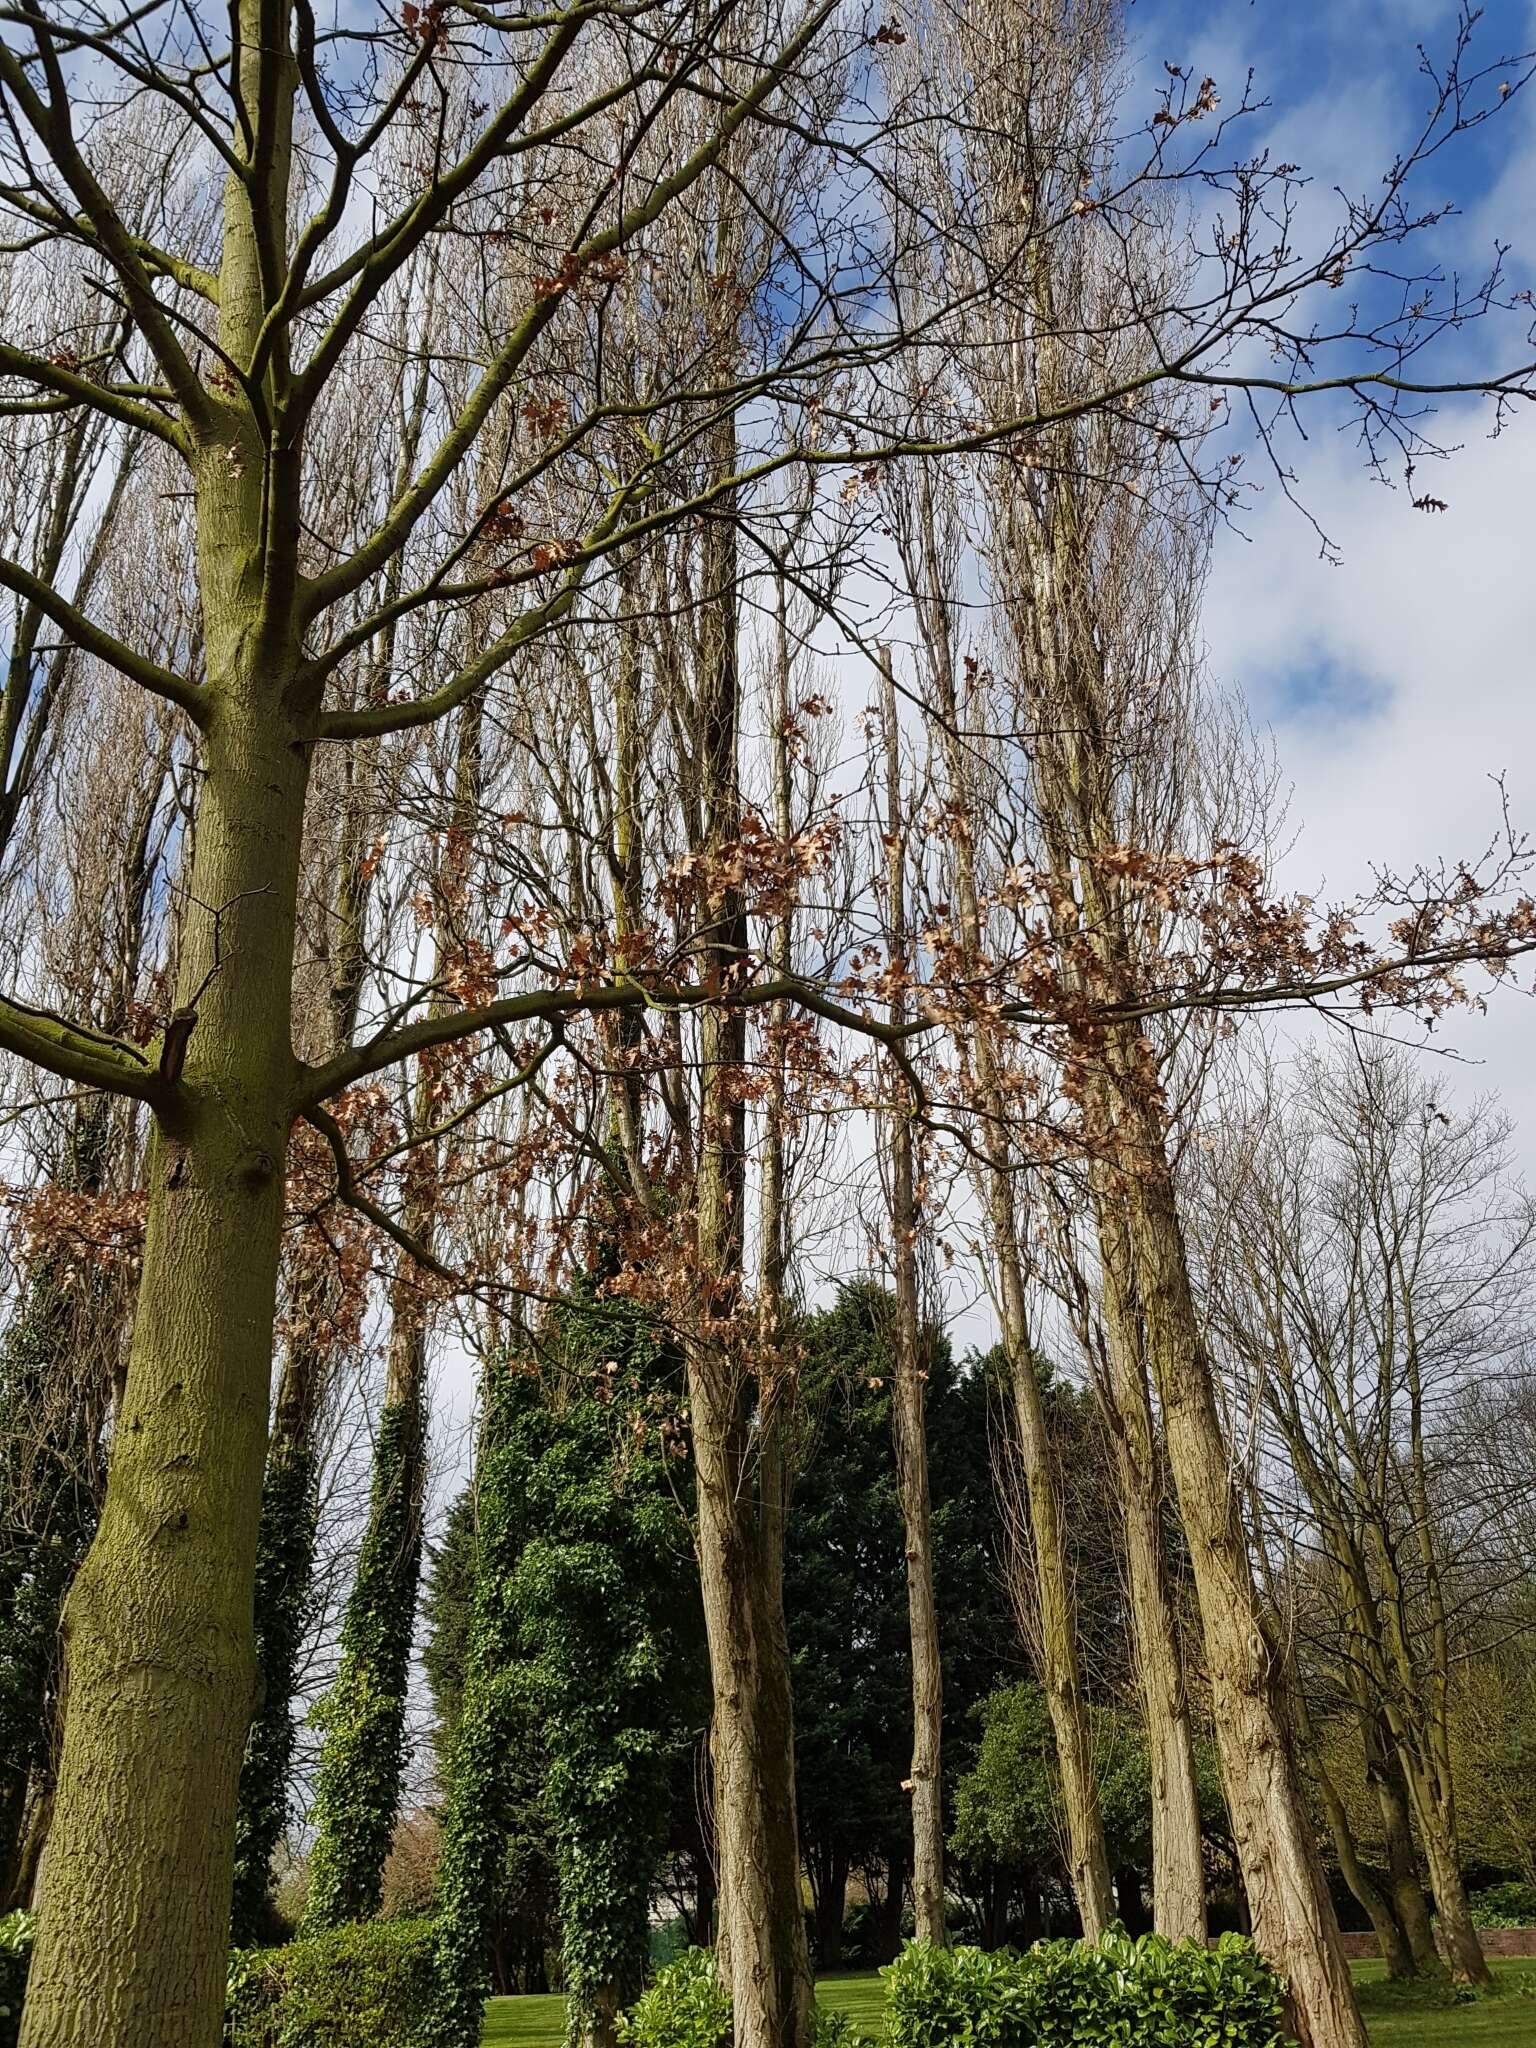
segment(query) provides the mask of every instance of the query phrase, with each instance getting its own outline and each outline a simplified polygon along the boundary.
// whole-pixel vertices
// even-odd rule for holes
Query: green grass
[[[1536,1960],[1494,1960],[1495,1993],[1468,2003],[1427,2000],[1424,1994],[1387,1983],[1377,1961],[1354,1966],[1372,2048],[1536,2048]]]
[[[1358,1964],[1355,1969],[1373,2048],[1536,2048],[1536,1961],[1494,1961],[1495,1994],[1466,2004],[1427,1999],[1423,1992],[1404,1993],[1384,1980],[1379,1962]],[[560,2048],[563,2023],[563,2000],[558,1996],[534,1996],[492,2000],[483,2037],[485,2048],[517,2043],[519,2048]],[[877,1974],[834,1976],[820,1981],[816,1992],[821,2006],[846,2010],[868,2040],[878,2034],[884,1989]]]

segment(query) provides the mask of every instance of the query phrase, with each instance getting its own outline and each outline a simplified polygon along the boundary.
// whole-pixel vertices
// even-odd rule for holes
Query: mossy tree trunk
[[[210,671],[225,688],[207,723],[204,784],[181,969],[181,999],[197,1011],[174,1107],[163,1110],[150,1151],[150,1205],[142,1287],[102,1522],[64,1613],[69,1705],[37,1946],[21,2035],[26,2048],[212,2048],[223,2012],[237,1780],[256,1691],[252,1604],[293,1066],[289,1029],[289,976],[307,754],[279,706],[291,667],[260,631],[222,630],[216,606],[210,619]],[[209,510],[207,551],[236,553]]]
[[[178,1013],[161,1049],[159,1077],[132,1082],[155,1106],[142,1284],[101,1525],[68,1599],[64,1620],[69,1708],[21,2041],[29,2048],[213,2048],[224,2008],[237,1782],[256,1691],[252,1606],[288,1136],[299,1075],[291,1040],[291,970],[311,726],[297,679],[298,458],[291,447],[270,457],[247,392],[198,385],[144,289],[135,306],[176,368],[195,498],[207,683],[184,698],[202,728],[201,788],[178,972]],[[238,84],[248,112],[252,154],[228,177],[217,339],[230,362],[252,362],[262,321],[266,254],[285,238],[293,88],[287,14],[280,5],[244,5]]]

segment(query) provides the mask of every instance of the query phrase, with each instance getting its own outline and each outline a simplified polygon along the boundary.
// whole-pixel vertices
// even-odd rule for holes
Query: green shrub
[[[1517,1881],[1509,1881],[1472,1893],[1469,1898],[1470,1917],[1474,1926],[1485,1929],[1520,1928],[1536,1925],[1536,1887]]]
[[[862,2048],[863,2036],[850,2015],[842,2009],[824,2009],[817,2006],[814,2017],[813,2048]]]
[[[241,1952],[232,1957],[226,2019],[227,2048],[407,2048],[430,2006],[434,1987],[434,1929],[428,1920],[353,1923],[273,1949]]]
[[[712,1950],[688,1947],[658,1971],[630,2009],[619,2017],[619,2037],[632,2048],[730,2048],[732,2037],[732,2002],[729,1992],[719,1983]],[[848,2013],[816,2010],[814,2048],[861,2048],[861,2038]]]
[[[1135,1940],[1115,1930],[1095,1945],[1063,1941],[1041,1943],[1026,1954],[910,1945],[887,1971],[887,2029],[891,2048],[1282,2048],[1282,1983],[1244,1938],[1227,1934],[1212,1948],[1150,1935]]]
[[[34,1916],[22,1910],[0,1918],[0,2048],[13,2048],[18,2038],[22,2006],[34,1934]]]
[[[719,1984],[712,1950],[688,1947],[657,1973],[642,1994],[619,2020],[619,2037],[633,2048],[730,2048],[732,2033],[732,2007],[729,1993]]]

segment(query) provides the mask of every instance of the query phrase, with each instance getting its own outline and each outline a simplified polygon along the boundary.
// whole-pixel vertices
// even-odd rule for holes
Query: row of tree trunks
[[[965,1051],[974,1067],[988,1254],[994,1270],[1016,1439],[1026,1496],[1023,1530],[1037,1622],[1035,1649],[1057,1749],[1072,1885],[1085,1935],[1095,1940],[1114,1919],[1113,1895],[1078,1648],[1078,1633],[1059,1482],[1030,1332],[1015,1175],[1018,1163],[1011,1140],[1002,1053],[987,1022],[966,1033]],[[941,546],[931,479],[926,467],[918,471],[913,502],[906,507],[908,574],[918,612],[924,661],[941,728],[953,826],[954,896],[960,947],[968,974],[983,971],[985,936],[975,853],[978,795],[964,740],[948,601],[942,585]]]
[[[1163,1463],[1155,1429],[1146,1370],[1144,1333],[1136,1296],[1131,1244],[1124,1211],[1101,1172],[1093,1175],[1107,1369],[1097,1381],[1116,1468],[1135,1663],[1146,1726],[1152,1808],[1153,1913],[1156,1930],[1173,1940],[1205,1940],[1207,1925],[1202,1827],[1195,1773],[1192,1722],[1179,1633],[1168,1584],[1165,1549]]]

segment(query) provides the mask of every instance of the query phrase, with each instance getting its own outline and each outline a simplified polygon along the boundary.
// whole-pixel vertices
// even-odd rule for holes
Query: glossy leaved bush
[[[618,2037],[624,2048],[732,2048],[733,2018],[731,1994],[719,1981],[713,1951],[698,1947],[686,1949],[656,1973],[650,1983],[618,2021]],[[850,2017],[840,2010],[816,2010],[814,2048],[857,2048],[858,2036]]]
[[[1247,1940],[1229,1933],[1212,1947],[1150,1935],[1135,1940],[1114,1928],[1096,1944],[1062,1941],[1040,1943],[1026,1953],[910,1944],[887,1970],[887,2036],[891,2048],[1290,2048],[1283,2021],[1284,1985]]]

